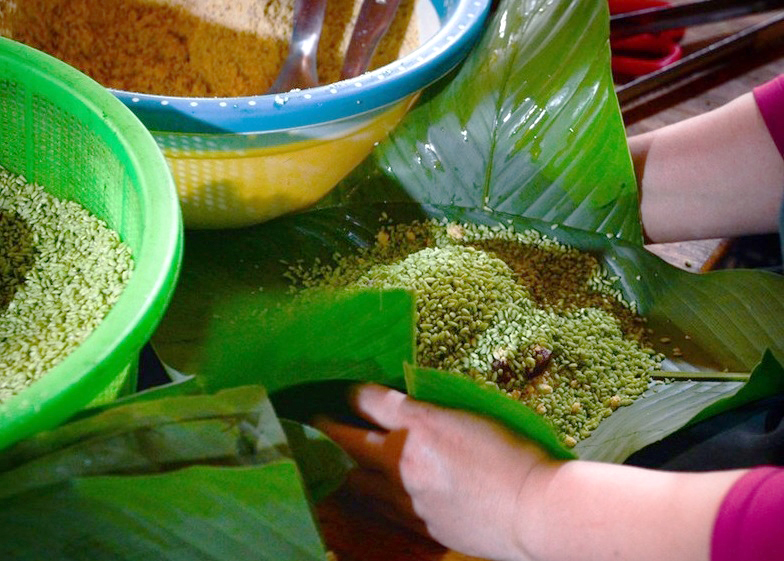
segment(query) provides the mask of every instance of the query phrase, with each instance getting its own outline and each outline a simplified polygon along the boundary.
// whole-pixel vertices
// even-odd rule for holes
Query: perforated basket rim
[[[144,344],[149,340],[172,296],[181,264],[183,236],[183,225],[177,192],[166,161],[151,134],[135,116],[105,88],[84,74],[55,58],[23,44],[0,37],[0,68],[22,67],[33,82],[45,83],[70,103],[75,103],[92,113],[102,125],[100,136],[128,161],[127,172],[140,185],[143,231],[134,271],[124,291],[113,308],[85,341],[41,379],[0,405],[0,449],[37,431],[55,426],[83,408],[135,360]]]
[[[442,0],[432,4],[442,24],[436,33],[412,52],[386,65],[356,77],[331,84],[279,94],[232,97],[182,97],[146,94],[115,89],[109,90],[137,115],[150,130],[157,132],[247,134],[273,132],[331,122],[387,107],[426,87],[446,75],[464,59],[479,39],[492,4],[492,0]]]

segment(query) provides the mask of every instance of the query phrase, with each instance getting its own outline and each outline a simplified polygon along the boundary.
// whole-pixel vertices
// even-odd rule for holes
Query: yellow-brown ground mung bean
[[[41,377],[81,344],[102,320],[117,300],[132,274],[133,262],[130,251],[115,232],[76,203],[62,200],[47,194],[40,186],[32,184],[0,167],[0,404]]]
[[[288,53],[295,0],[0,0],[0,34],[48,53],[72,65],[107,87],[136,92],[173,96],[220,97],[259,95],[265,93],[273,83]],[[327,3],[323,29],[318,46],[318,70],[320,84],[339,81],[345,52],[361,5],[360,0],[331,0]],[[381,41],[371,62],[371,69],[390,63],[419,46],[419,31],[414,19],[414,0],[402,0],[390,28]]]
[[[404,288],[413,290],[416,298],[418,364],[460,373],[497,388],[523,402],[552,423],[564,443],[570,446],[589,435],[599,422],[621,406],[629,404],[649,386],[652,372],[659,369],[662,357],[656,354],[645,339],[645,322],[614,286],[614,281],[594,256],[564,245],[533,230],[517,233],[508,227],[491,227],[435,221],[383,225],[373,247],[348,256],[336,255],[334,264],[290,265],[286,274],[300,298],[316,290],[358,290],[372,288]]]

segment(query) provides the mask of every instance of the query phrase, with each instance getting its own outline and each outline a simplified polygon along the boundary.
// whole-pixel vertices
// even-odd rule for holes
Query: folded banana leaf
[[[319,311],[302,310],[300,321],[261,321],[287,298],[286,265],[298,261],[308,263],[372,245],[381,216],[403,221],[437,215],[479,223],[510,222],[518,229],[534,228],[563,242],[596,254],[619,279],[618,288],[635,304],[657,334],[671,342],[656,350],[669,354],[668,369],[681,372],[751,372],[767,349],[781,361],[784,280],[759,271],[729,271],[698,275],[677,270],[642,248],[636,183],[610,71],[609,18],[604,0],[542,2],[510,0],[500,2],[478,47],[458,71],[428,90],[400,126],[372,155],[311,211],[239,231],[187,232],[184,272],[174,302],[154,340],[163,360],[212,389],[237,383],[260,383],[279,391],[316,381],[309,366],[315,360],[331,364],[329,379],[397,384],[410,351],[412,327],[403,307],[388,306],[390,294],[344,304],[332,319],[328,303]],[[736,393],[742,385],[735,381],[697,381],[668,388],[683,395],[680,427],[709,404]],[[769,393],[777,391],[776,368],[759,367]],[[664,437],[678,427],[656,424],[645,441]],[[585,448],[581,455],[589,458],[621,435],[613,435],[604,443]],[[672,402],[645,398],[636,406],[672,408]],[[687,395],[704,393],[709,384],[715,388],[710,398],[692,399]],[[319,392],[309,393],[311,408]],[[677,345],[685,356],[673,356]],[[384,367],[375,363],[384,356]]]
[[[313,497],[306,492],[297,461],[263,387],[235,387],[216,394],[158,399],[112,407],[27,439],[0,454],[2,489],[0,493],[0,554],[3,559],[74,559],[115,560],[144,558],[165,560],[186,559],[233,560],[246,558],[276,560],[285,559],[322,560],[327,556],[309,505]],[[309,478],[318,497],[336,487],[344,474],[345,456],[332,443],[310,431],[294,440],[306,458],[314,456],[309,450],[316,443],[323,471]],[[289,426],[287,433],[296,435],[296,427]]]
[[[324,550],[308,504],[331,490],[347,466],[323,438],[301,424],[288,425],[286,447],[305,442],[309,452],[295,462],[282,446],[263,447],[272,455],[257,463],[228,452],[248,451],[248,434],[282,434],[277,417],[283,412],[301,420],[340,401],[346,384],[370,380],[406,388],[420,398],[493,416],[560,455],[616,460],[698,418],[781,390],[783,279],[756,271],[730,271],[698,275],[675,269],[642,248],[636,185],[610,70],[609,15],[605,0],[500,0],[479,45],[457,71],[426,91],[400,127],[312,211],[239,231],[187,232],[184,268],[172,305],[153,340],[162,360],[191,379],[133,397],[115,406],[87,412],[58,434],[41,434],[0,458],[6,490],[1,499],[0,556],[17,559],[245,559],[324,559]],[[662,382],[626,410],[620,409],[572,451],[561,449],[540,419],[502,407],[475,385],[417,368],[413,361],[413,299],[405,292],[370,293],[339,301],[324,301],[292,315],[283,261],[326,259],[373,244],[381,213],[400,221],[437,215],[479,223],[511,223],[517,229],[532,228],[597,255],[618,278],[617,287],[649,318],[651,327],[673,343],[658,350],[670,355],[668,366],[675,373],[754,373],[754,386],[735,381]],[[221,436],[214,427],[227,425],[224,411],[207,420],[190,414],[154,430],[178,400],[199,399],[206,411],[225,406],[228,395],[243,403],[259,384],[269,390],[274,406],[232,415],[231,431]],[[160,418],[145,427],[128,417],[117,423],[125,406]],[[330,456],[337,459],[334,475],[321,480],[314,475]],[[627,411],[638,423],[611,422]],[[138,473],[122,471],[131,456]],[[675,343],[682,348],[683,358],[670,352]]]
[[[401,291],[364,292],[350,297],[293,305],[286,273],[287,265],[265,249],[291,243],[291,253],[308,262],[364,248],[375,242],[380,218],[401,222],[433,217],[480,224],[513,226],[518,231],[532,230],[592,254],[617,278],[616,287],[648,320],[656,350],[668,356],[663,377],[693,377],[696,381],[676,384],[659,381],[634,409],[649,425],[618,423],[584,441],[576,450],[580,457],[621,461],[637,449],[677,431],[706,407],[739,392],[750,372],[756,368],[755,392],[736,401],[737,405],[782,391],[782,376],[775,357],[784,357],[784,327],[778,319],[784,314],[784,277],[765,272],[737,270],[695,274],[673,267],[639,245],[603,234],[497,212],[406,203],[380,203],[322,209],[256,227],[215,236],[204,232],[190,232],[188,240],[196,239],[185,267],[189,274],[166,319],[180,318],[162,327],[155,342],[164,359],[211,391],[239,384],[260,383],[275,393],[290,392],[286,412],[304,421],[319,409],[334,409],[335,393],[311,383],[331,381],[353,382],[370,381],[401,387],[405,364],[413,363],[414,303]],[[476,410],[486,398],[479,388],[448,376],[427,393],[426,399],[487,414],[509,424],[509,419],[498,415],[498,406],[489,403]],[[526,436],[538,440],[557,455],[569,454],[557,449],[521,404],[516,404],[527,423],[514,427]],[[243,247],[242,256],[233,261],[224,249],[218,261],[219,248]],[[178,337],[178,343],[170,354],[166,337]],[[617,444],[620,438],[636,444],[620,448]],[[233,272],[231,279],[220,273],[224,266]],[[767,350],[771,360],[757,364]],[[220,291],[212,289],[219,276]],[[194,352],[181,352],[190,345]],[[205,318],[205,324],[190,318]]]

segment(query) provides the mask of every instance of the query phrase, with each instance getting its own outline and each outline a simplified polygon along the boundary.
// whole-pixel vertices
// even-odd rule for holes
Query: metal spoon
[[[401,0],[364,0],[346,53],[340,79],[352,78],[366,71],[378,44],[387,31],[393,19]]]
[[[295,0],[294,8],[292,37],[287,58],[275,81],[266,93],[279,93],[289,91],[296,88],[303,89],[318,85],[316,54],[324,19],[326,0]]]

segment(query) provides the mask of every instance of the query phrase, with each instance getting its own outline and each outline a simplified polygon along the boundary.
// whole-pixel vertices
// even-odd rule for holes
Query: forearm
[[[719,506],[730,487],[745,472],[735,471],[700,473],[680,473],[649,470],[627,466],[578,461],[546,464],[531,474],[519,495],[520,521],[520,558],[541,561],[602,561],[606,560],[653,561],[708,561],[710,554],[710,539]]]
[[[639,183],[641,216],[646,235],[650,241],[661,242],[718,237],[728,237],[777,231],[779,210],[784,196],[784,162],[768,132],[752,94],[748,93],[716,110],[628,139]]]
[[[316,425],[354,457],[359,466],[349,481],[357,492],[370,499],[379,510],[393,514],[448,547],[474,556],[501,561],[708,561],[713,528],[722,499],[743,472],[677,473],[578,460],[558,461],[551,459],[541,448],[491,421],[467,413],[418,402],[396,391],[371,384],[360,386],[351,398],[356,413],[376,427],[371,430],[322,418]]]

